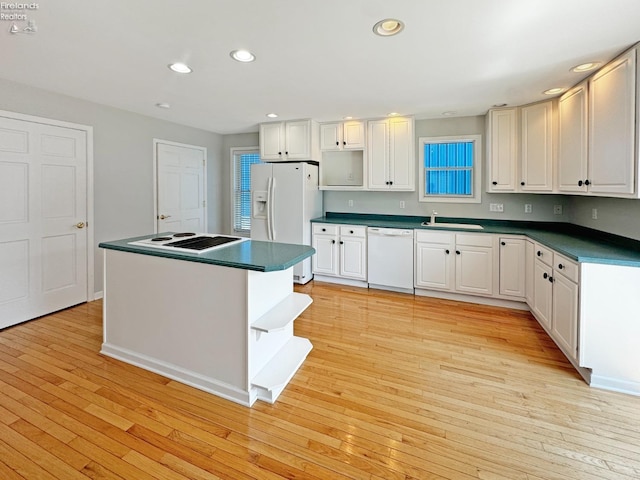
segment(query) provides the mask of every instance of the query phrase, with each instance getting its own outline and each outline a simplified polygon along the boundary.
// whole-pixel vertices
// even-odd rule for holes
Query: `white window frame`
[[[419,137],[419,167],[420,187],[419,202],[462,203],[481,203],[482,173],[483,156],[482,143],[482,135],[478,134],[470,135],[443,136],[429,137]],[[472,190],[473,194],[469,196],[451,195],[427,195],[425,192],[425,176],[426,170],[424,166],[424,149],[425,145],[435,143],[454,143],[457,142],[474,142],[473,150],[474,154],[472,170]]]
[[[230,228],[233,233],[239,236],[243,236],[250,237],[250,231],[239,231],[235,229],[235,216],[236,212],[235,193],[235,174],[236,176],[235,167],[235,155],[241,154],[252,153],[260,154],[260,146],[255,146],[251,147],[232,147],[230,150],[230,208],[231,206]]]

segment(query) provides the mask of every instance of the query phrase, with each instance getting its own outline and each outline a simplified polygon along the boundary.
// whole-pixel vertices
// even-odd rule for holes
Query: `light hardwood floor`
[[[296,322],[296,334],[312,339],[314,349],[274,406],[258,401],[251,410],[98,354],[102,338],[101,302],[94,302],[0,331],[0,479],[246,479],[476,479],[493,480],[588,479],[640,479],[640,398],[592,389],[583,382],[529,313],[313,282],[296,290],[309,293],[315,302]]]

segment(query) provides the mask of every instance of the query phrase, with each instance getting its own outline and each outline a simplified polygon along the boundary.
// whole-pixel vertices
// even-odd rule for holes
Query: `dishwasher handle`
[[[368,235],[385,236],[401,236],[405,237],[409,236],[413,236],[413,230],[401,229],[380,228],[372,227],[368,227]]]

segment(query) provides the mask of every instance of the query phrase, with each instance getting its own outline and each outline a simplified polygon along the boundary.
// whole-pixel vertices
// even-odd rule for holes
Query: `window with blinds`
[[[420,157],[422,169],[421,188],[421,201],[480,202],[480,163],[481,149],[479,145],[480,135],[472,135],[465,137],[426,137],[420,138]]]
[[[232,149],[233,177],[233,226],[234,232],[241,234],[249,235],[251,226],[251,180],[250,175],[251,165],[261,163],[258,149]]]

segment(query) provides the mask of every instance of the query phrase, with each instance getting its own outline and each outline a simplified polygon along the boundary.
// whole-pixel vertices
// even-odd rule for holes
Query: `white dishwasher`
[[[403,229],[368,227],[368,256],[368,282],[370,287],[412,293],[414,288],[414,232],[410,229]]]

